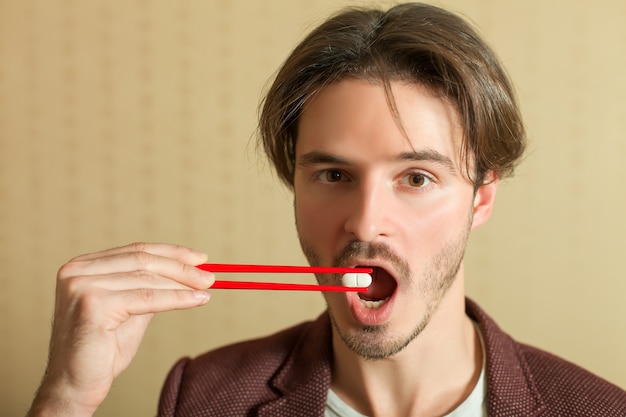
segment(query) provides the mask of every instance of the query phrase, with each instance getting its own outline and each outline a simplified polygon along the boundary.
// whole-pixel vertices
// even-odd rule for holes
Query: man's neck
[[[333,332],[333,347],[335,357],[331,387],[335,393],[353,408],[361,413],[373,416],[416,415],[443,415],[453,410],[469,395],[478,380],[482,366],[482,351],[479,337],[473,323],[465,313],[464,292],[462,279],[458,279],[451,287],[422,333],[409,344],[404,350],[393,357],[381,360],[367,360],[355,354]]]

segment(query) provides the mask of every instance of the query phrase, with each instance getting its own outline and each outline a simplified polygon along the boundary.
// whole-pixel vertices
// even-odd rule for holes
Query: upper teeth
[[[379,308],[387,302],[389,298],[384,298],[386,299],[373,301],[369,300],[365,300],[361,299],[360,301],[363,306],[369,309],[375,309]]]

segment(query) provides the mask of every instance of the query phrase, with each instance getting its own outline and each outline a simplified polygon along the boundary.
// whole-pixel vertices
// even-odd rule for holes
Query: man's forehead
[[[379,147],[380,154],[388,159],[393,158],[400,160],[429,160],[459,171],[466,163],[462,150],[463,132],[456,107],[450,100],[441,97],[431,89],[420,84],[401,81],[391,83],[390,96],[381,84],[359,79],[346,79],[323,87],[302,111],[296,142],[296,157],[313,152],[324,153],[345,158],[342,148],[355,149],[346,144],[356,136],[362,136],[361,150],[365,151],[369,147]],[[299,143],[303,138],[305,143]]]

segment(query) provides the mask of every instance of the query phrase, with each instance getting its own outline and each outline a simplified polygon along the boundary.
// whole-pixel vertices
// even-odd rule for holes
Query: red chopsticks
[[[283,283],[265,282],[233,281],[216,280],[211,289],[235,289],[258,290],[280,290],[311,291],[334,292],[365,292],[369,289],[366,287],[358,287],[338,286],[326,285],[304,284]]]
[[[261,265],[233,264],[203,264],[196,267],[200,269],[212,272],[271,273],[334,273],[338,274],[351,273],[372,273],[372,268],[349,268],[327,267],[299,266]],[[367,287],[352,287],[340,285],[293,284],[289,283],[259,282],[216,280],[214,284],[211,288],[216,289],[238,289],[261,290],[288,290],[311,291],[338,292],[363,292],[367,291]]]
[[[269,273],[372,273],[372,268],[354,268],[332,267],[300,266],[263,265],[233,264],[202,264],[197,266],[197,268],[213,272],[234,272]]]

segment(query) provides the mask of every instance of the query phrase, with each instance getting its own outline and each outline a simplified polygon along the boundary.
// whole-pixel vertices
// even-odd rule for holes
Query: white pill
[[[343,285],[349,287],[368,287],[372,282],[372,278],[370,274],[364,273],[347,273],[343,275],[342,280]]]

